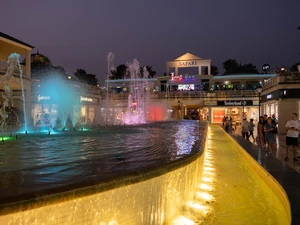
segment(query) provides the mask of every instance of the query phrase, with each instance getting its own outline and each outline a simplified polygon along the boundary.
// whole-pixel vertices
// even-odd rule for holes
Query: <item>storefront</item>
[[[258,120],[258,115],[259,111],[258,106],[254,106],[252,100],[229,100],[231,101],[226,100],[224,101],[217,101],[217,106],[212,106],[210,112],[211,110],[210,118],[211,116],[211,122],[214,123],[222,123],[224,117],[232,118],[233,124],[234,125],[239,126],[244,116],[248,121],[253,118],[256,123]]]
[[[76,95],[71,98],[66,99],[65,97],[57,98],[58,96],[54,94],[44,95],[39,94],[34,99],[31,117],[32,119],[31,123],[35,126],[50,127],[60,127],[82,125],[92,125],[95,119],[96,113],[96,107],[99,102],[100,101],[96,98],[80,95]]]
[[[171,79],[167,81],[167,85],[170,91],[202,91],[205,84],[201,83],[201,80],[194,75],[183,75],[175,76],[172,72],[171,77]]]

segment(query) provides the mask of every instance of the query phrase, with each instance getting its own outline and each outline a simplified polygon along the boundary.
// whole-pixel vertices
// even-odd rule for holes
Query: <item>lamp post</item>
[[[243,94],[242,99],[242,121],[244,117],[244,109],[245,101],[244,100],[245,96]]]
[[[263,88],[259,87],[257,88],[256,89],[256,90],[259,96],[258,101],[259,112],[258,115],[258,119],[259,121],[260,113],[260,102],[262,89]]]

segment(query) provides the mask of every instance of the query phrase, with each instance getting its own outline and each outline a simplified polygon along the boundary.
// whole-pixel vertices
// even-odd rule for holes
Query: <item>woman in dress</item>
[[[259,120],[257,127],[257,135],[256,140],[258,147],[263,148],[265,148],[265,141],[263,131],[264,133],[264,118],[265,117],[261,116],[260,115]]]

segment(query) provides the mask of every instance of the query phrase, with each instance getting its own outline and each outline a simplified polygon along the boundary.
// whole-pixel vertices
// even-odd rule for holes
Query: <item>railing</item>
[[[99,87],[86,84],[74,81],[73,83],[72,81],[72,86],[76,86],[75,87],[86,92],[97,94],[100,94],[100,89]]]
[[[285,73],[281,73],[276,76],[269,79],[264,83],[263,88],[269,88],[275,86],[279,84],[299,83],[300,83],[300,73],[298,72],[287,72]]]
[[[233,98],[252,97],[258,97],[258,94],[256,90],[229,90],[225,91],[214,91],[210,92],[206,91],[181,91],[161,92],[148,94],[151,99],[172,99],[181,98],[179,99],[186,98],[194,99],[197,98]],[[111,100],[122,101],[129,99],[128,98],[129,93],[127,92],[117,93],[109,92],[107,97]],[[102,99],[106,99],[106,97],[107,93],[102,93]]]
[[[7,69],[8,69],[8,65],[6,61],[0,60],[0,72],[5,73],[6,73]],[[27,76],[26,71],[26,67],[22,65],[20,65],[20,66],[22,70],[22,74],[23,76]],[[16,70],[14,71],[14,75],[15,75],[19,76],[20,74],[18,70]]]

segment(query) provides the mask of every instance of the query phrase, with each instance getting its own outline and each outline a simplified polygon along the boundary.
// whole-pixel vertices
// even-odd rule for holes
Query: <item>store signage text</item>
[[[37,98],[38,102],[42,100],[50,100],[50,96],[44,96],[38,95]]]
[[[217,105],[222,106],[244,106],[253,105],[253,101],[251,100],[241,100],[239,101],[219,101],[218,100]]]
[[[174,76],[174,73],[172,73],[171,78],[171,80],[176,81],[182,80],[182,75],[176,76]]]
[[[182,61],[184,62],[179,62],[179,66],[193,66],[197,65],[197,61]]]
[[[193,75],[185,75],[185,77],[184,77],[186,80],[195,79],[195,76]]]
[[[93,99],[91,98],[80,96],[80,102],[84,101],[85,102],[93,102]]]

